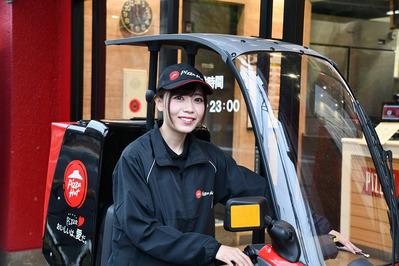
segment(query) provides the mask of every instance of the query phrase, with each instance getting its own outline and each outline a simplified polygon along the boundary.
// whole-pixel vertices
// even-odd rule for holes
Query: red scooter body
[[[258,256],[258,264],[260,260],[264,260],[267,263],[272,266],[300,266],[304,265],[298,262],[290,262],[287,260],[278,255],[271,245],[267,244],[259,251]]]

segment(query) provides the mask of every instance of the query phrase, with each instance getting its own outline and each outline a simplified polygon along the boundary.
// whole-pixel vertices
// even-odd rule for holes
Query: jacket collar
[[[154,153],[155,160],[159,166],[172,166],[174,165],[173,161],[171,157],[166,149],[162,136],[158,127],[155,127],[152,131],[150,135],[152,148]],[[206,155],[195,136],[188,134],[189,150],[187,157],[185,168],[191,165],[203,163],[207,163],[209,159]]]

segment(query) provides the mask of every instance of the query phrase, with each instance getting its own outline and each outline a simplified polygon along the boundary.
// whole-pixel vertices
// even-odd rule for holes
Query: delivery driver
[[[155,99],[156,108],[164,114],[163,126],[151,130],[126,147],[121,156],[114,171],[113,184],[114,210],[115,214],[112,239],[112,252],[107,265],[138,265],[142,266],[171,265],[208,265],[218,260],[230,265],[252,265],[250,259],[237,248],[221,245],[214,237],[214,216],[213,207],[217,202],[225,203],[230,197],[265,195],[265,180],[251,171],[238,165],[231,157],[227,156],[215,145],[198,139],[190,133],[204,120],[207,97],[212,91],[211,87],[205,82],[202,73],[187,64],[178,64],[167,67],[160,77]],[[317,234],[331,234],[351,252],[355,253],[361,251],[337,232],[331,229],[327,220],[323,217],[313,215]]]
[[[155,97],[156,108],[163,113],[164,122],[160,128],[155,128],[143,135],[126,147],[121,156],[114,171],[113,190],[115,215],[112,239],[112,253],[107,265],[151,265],[210,265],[217,259],[229,265],[252,265],[250,259],[239,249],[220,244],[214,237],[214,214],[213,207],[217,202],[225,203],[228,198],[249,195],[264,195],[265,181],[254,176],[247,178],[245,174],[248,170],[238,166],[232,158],[226,155],[215,145],[198,139],[190,133],[204,121],[207,98],[212,92],[211,87],[205,82],[202,73],[187,64],[178,64],[167,67],[161,75]]]

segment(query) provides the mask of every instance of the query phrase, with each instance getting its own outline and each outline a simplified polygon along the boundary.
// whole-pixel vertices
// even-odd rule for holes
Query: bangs
[[[199,84],[195,83],[190,83],[181,87],[170,91],[171,96],[177,96],[175,95],[182,96],[192,96],[195,94],[199,94],[204,97],[205,97],[204,89]]]

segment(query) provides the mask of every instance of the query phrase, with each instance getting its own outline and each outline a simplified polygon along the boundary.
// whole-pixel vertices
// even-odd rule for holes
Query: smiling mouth
[[[186,124],[192,124],[195,120],[195,118],[185,117],[178,117]]]

